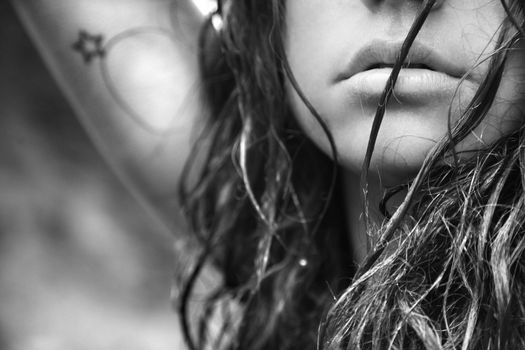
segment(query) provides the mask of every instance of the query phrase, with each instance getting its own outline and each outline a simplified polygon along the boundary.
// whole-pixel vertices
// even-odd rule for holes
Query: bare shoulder
[[[174,196],[183,164],[190,153],[191,145],[206,113],[200,90],[197,47],[198,37],[204,18],[190,0],[17,0],[12,3],[50,70],[94,141],[115,171],[138,196],[151,206],[170,224],[177,220]]]

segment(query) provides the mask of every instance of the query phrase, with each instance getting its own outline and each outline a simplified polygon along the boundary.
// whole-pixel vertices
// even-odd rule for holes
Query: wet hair
[[[466,111],[427,156],[419,173],[409,184],[406,199],[383,227],[374,230],[375,244],[359,268],[352,261],[344,216],[337,165],[337,150],[323,121],[296,84],[283,49],[285,3],[281,0],[232,0],[218,6],[224,24],[221,30],[214,29],[212,18],[203,26],[200,43],[202,81],[211,116],[202,141],[197,143],[192,159],[205,158],[201,165],[187,164],[186,179],[198,175],[196,180],[181,183],[180,197],[191,227],[203,248],[186,280],[178,304],[186,340],[191,349],[311,349],[315,348],[384,349],[480,349],[525,348],[525,237],[522,226],[525,220],[525,135],[522,127],[469,157],[460,157],[454,147],[482,121],[493,102],[501,80],[508,54],[524,36],[523,25],[525,1],[501,1],[508,15],[501,29],[497,49],[491,57],[488,72]],[[332,147],[334,161],[321,153],[301,131],[290,109],[285,88],[287,78],[325,130]],[[190,307],[195,284],[208,262],[221,272],[222,280],[195,311]],[[403,48],[408,50],[435,1],[426,0]],[[384,109],[378,107],[363,173],[365,178]],[[393,69],[392,82],[403,61],[402,55]],[[386,87],[382,102],[387,101],[392,91]]]

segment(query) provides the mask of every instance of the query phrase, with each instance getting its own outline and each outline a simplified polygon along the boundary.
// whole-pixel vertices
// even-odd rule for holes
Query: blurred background
[[[79,125],[72,111],[57,88],[22,28],[8,2],[0,0],[0,151],[0,349],[10,350],[107,349],[183,349],[176,317],[170,306],[170,289],[176,256],[173,252],[173,237],[150,218],[109,171]]]

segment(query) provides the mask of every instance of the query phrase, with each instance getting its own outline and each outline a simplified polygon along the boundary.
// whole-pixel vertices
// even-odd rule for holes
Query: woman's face
[[[292,71],[303,92],[327,124],[335,140],[342,165],[350,171],[360,171],[379,99],[401,45],[424,1],[378,0],[287,0],[286,27],[286,50]],[[487,70],[488,58],[494,49],[499,28],[505,16],[504,9],[498,0],[446,0],[439,3],[432,11],[417,37],[407,60],[408,67],[402,69],[393,95],[388,105],[378,137],[370,171],[380,175],[385,185],[393,184],[415,174],[431,147],[447,133],[449,106],[452,106],[452,122],[467,107]],[[525,47],[521,44],[511,55],[494,105],[482,124],[460,146],[461,150],[478,149],[520,126],[525,94]],[[319,125],[288,83],[292,108],[303,129],[325,152],[330,153],[329,142]],[[455,99],[453,96],[461,77],[466,74],[467,78],[459,87]]]

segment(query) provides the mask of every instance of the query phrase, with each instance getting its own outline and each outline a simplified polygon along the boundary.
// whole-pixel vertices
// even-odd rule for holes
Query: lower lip
[[[461,80],[441,72],[433,71],[428,69],[404,68],[400,72],[394,88],[394,95],[396,100],[403,101],[422,101],[428,98],[435,98],[447,96],[451,96],[457,88]],[[356,74],[343,81],[350,94],[359,97],[361,103],[368,98],[374,100],[375,104],[381,95],[392,72],[392,68],[380,68],[364,71]]]

